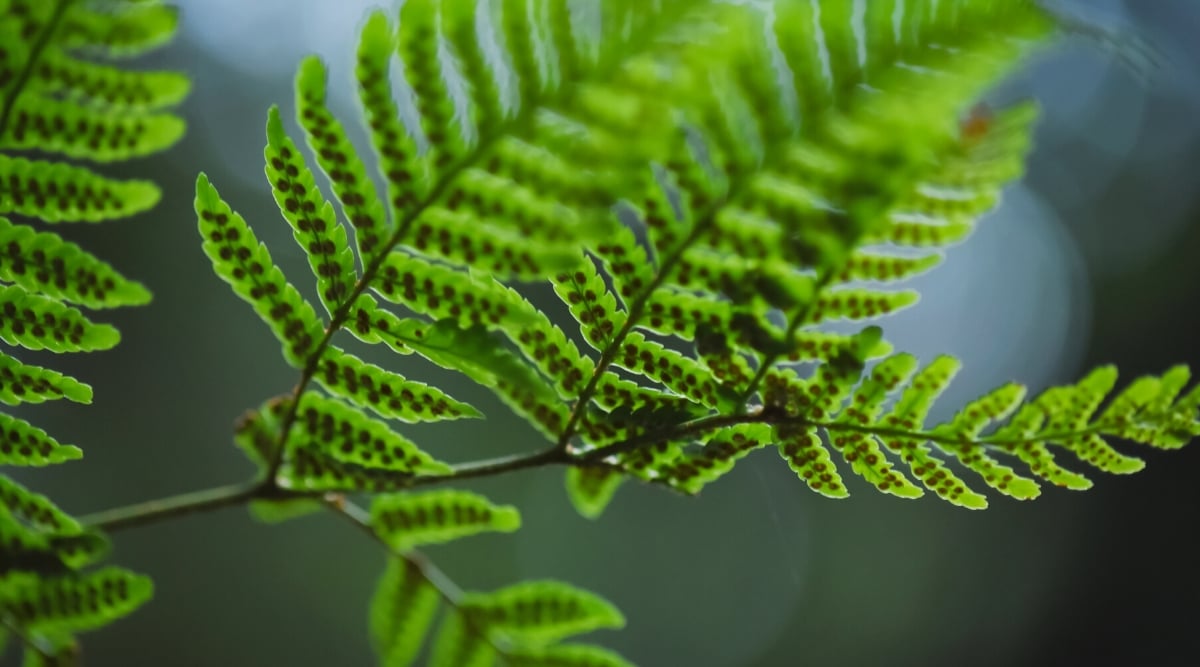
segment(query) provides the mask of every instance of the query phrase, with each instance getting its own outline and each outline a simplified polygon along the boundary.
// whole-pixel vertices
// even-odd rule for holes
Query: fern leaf
[[[92,389],[87,385],[55,371],[25,364],[6,354],[0,352],[0,401],[9,405],[17,405],[21,403],[40,403],[44,401],[65,398],[75,402],[87,404],[92,401]]]
[[[94,109],[52,99],[21,96],[13,105],[10,124],[0,136],[0,149],[15,150],[35,150],[62,154],[68,157],[103,162],[121,161],[165,150],[181,138],[184,131],[184,122],[171,114],[155,113],[133,116],[120,112]]]
[[[624,627],[625,619],[611,603],[594,594],[557,581],[526,581],[489,593],[471,593],[463,596],[458,606],[465,616],[487,628],[489,634],[497,634],[525,645],[539,646],[553,643],[570,636],[599,629]]]
[[[90,308],[104,308],[146,304],[151,298],[149,291],[142,285],[124,278],[106,263],[53,233],[37,232],[26,226],[13,224],[0,216],[0,279],[20,286],[31,292],[66,302],[80,304]]]
[[[371,409],[383,417],[399,419],[406,422],[431,421],[465,418],[479,418],[483,415],[473,407],[452,398],[440,390],[420,382],[412,381],[355,357],[334,346],[329,346],[323,351],[314,378],[329,392],[363,407]]]
[[[480,495],[458,490],[441,490],[431,492],[394,494],[377,498],[373,503],[371,523],[377,534],[397,552],[404,552],[421,545],[443,543],[490,531],[511,533],[520,527],[520,516],[515,507],[495,505]]]
[[[393,556],[388,559],[387,567],[376,587],[369,609],[369,624],[372,643],[383,667],[407,667],[415,660],[433,623],[440,601],[439,593],[424,577],[419,568],[411,561],[405,558]]]
[[[492,390],[517,414],[524,417],[549,438],[555,438],[567,421],[568,411],[556,392],[535,369],[504,348],[481,327],[461,328],[449,321],[443,320],[424,331],[419,342],[409,342],[413,349],[439,366],[464,373],[478,383]]]
[[[286,279],[280,269],[274,264],[266,247],[259,242],[243,218],[234,212],[220,197],[205,175],[201,174],[197,182],[197,191],[195,203],[204,250],[213,262],[215,273],[232,286],[235,292],[252,306],[284,346],[284,358],[295,367],[302,367],[325,333],[314,309]]]
[[[349,297],[357,278],[354,266],[354,259],[345,230],[338,222],[333,209],[316,188],[313,175],[306,165],[295,144],[286,134],[277,107],[272,107],[269,112],[267,128],[268,144],[265,151],[267,177],[280,210],[293,229],[294,237],[305,253],[317,280],[318,294],[327,311],[332,314]]]
[[[27,528],[5,513],[0,515],[0,538],[5,546],[5,560],[0,572],[17,571],[35,572],[44,574],[62,572],[64,568],[77,569],[96,561],[107,554],[111,546],[103,536],[95,532],[87,532],[60,534],[49,534]]]
[[[31,527],[46,532],[58,534],[77,534],[83,530],[78,522],[60,509],[45,496],[31,491],[5,476],[0,476],[0,506],[14,517],[23,521]]]
[[[458,611],[445,614],[435,635],[429,660],[429,667],[491,667],[496,663],[497,652],[494,646],[473,626]]]
[[[443,474],[447,467],[415,449],[401,436],[389,433],[386,426],[332,400],[306,394],[301,407],[317,405],[311,419],[302,412],[288,434],[288,439],[276,473],[276,482],[282,488],[312,491],[347,492],[361,491],[380,492],[405,487],[415,474]],[[289,399],[274,399],[240,419],[235,432],[234,443],[262,470],[268,470],[277,457],[283,419],[289,408]],[[302,502],[293,507],[288,500],[281,503],[270,502],[264,508],[269,518],[286,517],[292,512],[303,513],[307,509]],[[413,452],[404,458],[394,457],[388,447],[404,452]],[[385,451],[375,451],[377,441],[383,443]],[[348,452],[343,449],[348,442],[351,446]],[[361,441],[364,433],[371,440]],[[338,437],[332,437],[335,428]],[[372,450],[370,457],[365,450]]]
[[[75,446],[61,444],[42,430],[20,419],[0,413],[0,465],[44,466],[82,458],[82,452]]]
[[[572,267],[578,263],[576,248],[565,244],[547,245],[536,243],[514,231],[490,226],[481,227],[476,218],[459,211],[437,207],[429,210],[414,224],[412,246],[420,253],[482,268],[501,280],[536,280]]]
[[[186,97],[190,89],[190,82],[186,76],[175,72],[150,72],[132,71],[80,60],[54,49],[47,49],[34,71],[30,87],[45,95],[58,96],[62,99],[91,106],[133,112],[148,112],[176,105]]]
[[[0,287],[0,313],[4,314],[0,322],[0,339],[12,345],[18,345],[31,350],[47,349],[53,352],[85,352],[110,349],[119,342],[120,336],[115,328],[106,324],[96,324],[87,319],[81,312],[54,299],[29,292],[20,285]]]
[[[1008,384],[967,405],[949,422],[935,428],[932,432],[952,439],[959,438],[964,442],[957,447],[951,442],[940,444],[941,448],[950,452],[966,467],[980,475],[989,486],[1008,495],[1021,500],[1031,499],[1040,495],[1040,488],[1034,481],[1020,476],[1011,467],[1001,464],[972,442],[990,423],[1006,419],[1021,403],[1025,395],[1025,388],[1019,385]]]
[[[435,170],[442,173],[467,150],[461,120],[457,116],[448,83],[449,73],[457,65],[451,64],[454,56],[444,49],[440,31],[436,0],[414,0],[401,6],[399,28],[399,50],[404,66],[405,77],[415,93],[415,100]]]
[[[165,44],[173,37],[178,25],[179,13],[177,8],[158,2],[128,2],[104,12],[82,6],[72,7],[64,19],[59,38],[64,47],[81,50],[112,58],[122,58],[136,56]]]
[[[520,649],[505,653],[505,663],[516,667],[632,667],[632,664],[616,653],[598,646],[575,644],[565,644],[534,649]]]
[[[149,209],[159,201],[160,191],[153,183],[142,181],[116,181],[102,177],[87,169],[62,163],[34,160],[0,155],[0,214],[11,213],[40,218],[49,222],[96,222],[132,215]]]
[[[806,321],[811,324],[836,319],[855,320],[869,319],[892,313],[915,304],[920,296],[914,291],[886,292],[848,288],[827,291],[819,295]]]
[[[568,306],[572,315],[579,324],[587,342],[598,350],[602,350],[611,344],[615,334],[625,323],[625,314],[618,310],[615,296],[609,291],[591,259],[579,263],[574,271],[556,276],[554,280],[555,291]]]
[[[456,2],[452,0],[443,0],[440,4],[443,33],[461,64],[461,73],[470,92],[474,113],[471,119],[481,137],[490,135],[496,126],[505,119],[506,112],[499,85],[500,75],[497,67],[487,52],[479,29],[477,16],[480,10],[476,2]]]
[[[311,57],[303,62],[297,75],[296,88],[297,117],[306,134],[308,144],[316,156],[318,163],[331,182],[334,194],[341,205],[344,216],[354,229],[357,242],[365,263],[366,259],[378,244],[378,237],[387,227],[386,211],[377,196],[374,184],[367,176],[365,167],[341,125],[326,107],[326,74],[324,66],[319,59]],[[347,250],[346,256],[353,262]]]
[[[379,169],[387,183],[387,201],[393,226],[409,214],[430,188],[425,161],[418,159],[417,145],[400,120],[400,114],[394,101],[389,76],[392,59],[396,51],[396,35],[383,12],[375,11],[368,17],[362,32],[357,53],[356,75],[358,95],[379,164]],[[356,226],[356,239],[361,255],[368,257],[380,252],[384,230],[369,229],[362,223]]]
[[[566,487],[570,501],[579,514],[589,519],[597,519],[611,501],[624,479],[622,472],[610,468],[596,467],[573,467],[566,472]]]
[[[279,500],[255,500],[249,502],[247,508],[252,518],[257,521],[264,524],[278,524],[318,513],[327,508],[321,501],[303,498],[301,499]],[[294,486],[307,486],[303,483],[297,484],[293,479],[288,482]]]
[[[770,434],[769,428],[760,424],[747,424],[726,429],[710,438],[699,452],[690,453],[668,465],[662,473],[671,485],[691,494],[699,493],[702,488],[732,470],[737,461],[769,442]]]
[[[105,625],[132,612],[151,598],[153,587],[149,578],[116,567],[107,567],[84,574],[72,574],[51,578],[45,578],[27,574],[11,573],[0,579],[0,609],[4,616],[20,627],[33,631],[72,632],[87,630]]]
[[[701,364],[689,357],[647,339],[638,332],[627,335],[619,353],[614,360],[615,364],[630,371],[641,374],[698,403],[723,411],[731,410],[737,398],[715,381]]]
[[[830,498],[844,498],[849,495],[842,479],[835,467],[827,449],[814,429],[796,429],[775,427],[775,431],[779,453],[793,471],[814,491]]]
[[[385,424],[335,400],[310,392],[301,397],[296,424],[288,443],[289,447],[318,449],[334,460],[369,468],[415,474],[442,474],[450,472],[449,467],[436,461],[406,438],[392,430]]]

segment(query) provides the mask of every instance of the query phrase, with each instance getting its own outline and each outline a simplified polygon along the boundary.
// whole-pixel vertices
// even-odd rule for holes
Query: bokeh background
[[[850,478],[851,499],[834,503],[810,493],[775,455],[761,451],[695,500],[628,484],[599,522],[578,518],[565,500],[561,470],[538,470],[471,484],[472,488],[523,508],[526,526],[518,535],[477,537],[428,552],[465,588],[490,589],[526,577],[558,577],[598,591],[625,610],[630,627],[594,637],[642,665],[695,667],[821,665],[1194,664],[1200,651],[1199,447],[1180,452],[1144,452],[1149,469],[1131,478],[1100,476],[1087,494],[1048,489],[1036,503],[997,498],[985,513],[962,511],[931,498],[907,502],[880,495]],[[1045,109],[1027,176],[944,265],[915,283],[924,293],[920,306],[883,322],[892,342],[926,360],[943,351],[960,356],[966,366],[934,417],[1011,378],[1037,388],[1074,379],[1095,363],[1117,363],[1126,379],[1184,361],[1200,368],[1200,3],[1192,0],[1064,3],[1086,20],[1154,45],[1160,65],[1151,70],[1123,66],[1123,53],[1072,37],[1003,85],[999,97],[1036,96]],[[125,340],[114,352],[65,360],[71,372],[98,387],[92,407],[51,404],[27,408],[26,416],[87,452],[82,462],[21,474],[24,481],[78,514],[247,478],[253,471],[229,443],[233,420],[244,410],[289,389],[295,380],[269,333],[215,276],[200,250],[191,205],[195,173],[204,169],[299,283],[308,273],[261,175],[265,111],[275,101],[291,115],[291,74],[300,56],[315,51],[330,61],[335,109],[354,119],[350,65],[353,40],[371,0],[183,0],[183,29],[176,43],[145,64],[188,71],[195,91],[183,109],[191,126],[186,140],[165,155],[131,165],[121,173],[156,179],[167,192],[159,208],[134,220],[68,232],[156,292],[152,306],[113,314]],[[114,560],[155,577],[157,598],[135,616],[84,639],[89,666],[369,665],[365,607],[385,558],[378,546],[331,517],[317,516],[276,527],[257,526],[240,507],[117,534]],[[535,449],[539,439],[484,393],[413,358],[392,359],[375,358],[411,375],[447,385],[461,399],[489,408],[489,421],[413,428],[407,432],[445,460],[465,460]]]

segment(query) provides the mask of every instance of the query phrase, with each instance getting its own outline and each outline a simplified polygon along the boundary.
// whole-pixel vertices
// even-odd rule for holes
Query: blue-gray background
[[[560,470],[531,471],[471,485],[497,500],[521,506],[526,525],[517,536],[487,536],[428,551],[466,588],[490,589],[524,577],[560,577],[607,595],[627,613],[629,628],[594,638],[649,666],[1057,664],[1068,661],[1146,665],[1191,665],[1200,653],[1197,511],[1200,506],[1200,449],[1174,453],[1146,452],[1149,470],[1130,478],[1100,476],[1087,494],[1051,489],[1032,504],[996,498],[988,512],[969,513],[928,498],[913,502],[884,497],[850,479],[851,499],[835,503],[811,494],[777,457],[762,451],[695,500],[630,485],[598,523],[576,517],[564,497]],[[1141,37],[1159,50],[1163,66],[1147,78],[1122,67],[1115,55],[1076,38],[1042,57],[1005,86],[1006,95],[1036,96],[1045,108],[1027,178],[943,266],[916,282],[924,297],[919,307],[883,322],[896,346],[927,359],[942,351],[960,356],[966,367],[936,417],[994,385],[1014,379],[1038,388],[1070,380],[1095,363],[1115,362],[1127,378],[1187,360],[1200,368],[1200,114],[1200,6],[1190,0],[1074,3],[1089,19]],[[318,52],[332,63],[335,107],[353,119],[349,58],[368,0],[186,0],[179,41],[145,64],[186,70],[195,79],[187,138],[170,153],[131,165],[121,173],[154,178],[166,187],[162,205],[137,219],[69,233],[156,291],[153,305],[113,315],[125,338],[116,351],[65,361],[71,372],[98,388],[94,406],[36,405],[26,415],[87,453],[84,461],[22,475],[77,514],[242,479],[253,472],[230,445],[231,424],[240,412],[290,388],[295,379],[268,332],[213,274],[199,247],[191,206],[194,175],[203,169],[254,226],[295,280],[309,274],[265,186],[261,154],[266,107],[278,101],[289,116],[291,71],[302,54]],[[129,619],[85,639],[89,666],[369,665],[372,661],[366,638],[366,604],[384,558],[377,545],[330,517],[319,516],[277,527],[255,525],[240,508],[117,534],[115,561],[155,577],[156,599]],[[489,407],[489,421],[410,429],[430,451],[452,462],[538,448],[537,438],[481,392],[412,358],[378,357],[405,373],[448,385],[458,397]]]

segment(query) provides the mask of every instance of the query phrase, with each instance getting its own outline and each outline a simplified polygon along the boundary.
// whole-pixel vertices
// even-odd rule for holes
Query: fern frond
[[[40,403],[44,401],[64,398],[79,403],[90,403],[92,399],[92,388],[72,378],[52,370],[25,364],[6,354],[0,352],[0,401],[9,405],[17,405],[21,403]]]
[[[18,626],[36,632],[78,632],[102,626],[130,613],[151,598],[153,586],[149,578],[116,567],[107,567],[85,574],[73,574],[56,577],[41,577],[26,573],[10,573],[0,578],[0,614]]]
[[[948,455],[996,490],[1020,500],[1039,496],[1039,486],[993,455],[1013,456],[1036,475],[1060,486],[1082,489],[1091,485],[1086,479],[1059,466],[1048,449],[1055,445],[1075,455],[1079,460],[1105,472],[1124,474],[1141,470],[1143,461],[1118,453],[1107,440],[1117,438],[1162,448],[1175,448],[1200,434],[1200,420],[1195,403],[1177,397],[1189,378],[1186,368],[1178,367],[1159,377],[1141,378],[1111,401],[1108,408],[1097,415],[1098,408],[1113,389],[1117,373],[1110,367],[1099,368],[1075,385],[1052,388],[1026,404],[1023,386],[1006,384],[962,408],[950,421],[926,429],[925,416],[959,368],[951,357],[940,357],[914,375],[917,363],[910,355],[895,355],[880,362],[851,395],[850,390],[861,378],[854,368],[827,365],[809,382],[781,373],[769,377],[772,406],[793,418],[777,428],[786,457],[807,481],[816,478],[827,487],[834,484],[841,494],[840,480],[829,459],[828,448],[839,450],[855,472],[882,491],[903,497],[917,497],[921,492],[891,467],[884,450],[900,458],[925,487],[952,503],[971,508],[986,508],[987,501],[948,467],[942,457]],[[888,395],[903,389],[886,415],[880,410]],[[817,437],[818,429],[828,434],[828,447]]]
[[[322,354],[314,378],[329,392],[365,408],[369,408],[382,416],[408,422],[431,421],[482,417],[481,413],[472,406],[454,399],[437,388],[414,381],[366,362],[334,346],[327,346]]]
[[[83,453],[75,446],[61,444],[42,430],[21,419],[0,413],[0,465],[44,466],[81,458]]]
[[[307,256],[317,282],[318,295],[327,312],[332,313],[349,297],[357,277],[346,231],[337,221],[332,205],[317,190],[312,173],[308,169],[295,145],[284,131],[278,109],[273,106],[269,112],[267,129],[268,143],[265,152],[267,176],[280,211],[293,229],[294,237]],[[340,176],[342,171],[334,171]]]
[[[472,593],[464,596],[459,602],[458,607],[464,615],[487,628],[489,634],[496,634],[521,644],[539,646],[554,643],[564,638],[598,629],[623,627],[625,619],[613,605],[599,596],[564,583],[555,581],[526,581],[489,593]]]
[[[160,191],[153,183],[142,181],[117,181],[105,178],[88,169],[67,164],[0,155],[0,214],[16,214],[29,217],[37,217],[49,222],[96,222],[129,216],[152,208],[160,199]]]
[[[110,349],[118,343],[120,338],[118,331],[110,325],[93,323],[78,310],[52,298],[33,293],[18,285],[0,287],[0,339],[11,345],[18,345],[31,350],[47,349],[53,352],[85,352]]]
[[[78,534],[82,529],[78,522],[59,508],[45,496],[29,490],[6,476],[0,476],[0,506],[11,516],[40,531],[64,534]]]
[[[65,241],[56,234],[36,231],[24,225],[15,225],[0,216],[0,275],[0,280],[20,286],[29,292],[94,309],[141,305],[150,302],[150,293],[146,288],[121,276],[111,266],[72,243]]]
[[[205,251],[212,261],[217,275],[230,284],[241,298],[251,304],[284,346],[284,356],[293,366],[302,367],[325,333],[312,305],[307,302],[273,262],[265,245],[260,243],[246,222],[225,203],[205,175],[201,174],[198,180],[195,204]]]
[[[136,56],[165,44],[173,37],[178,26],[179,13],[176,8],[154,0],[131,0],[114,5],[72,8],[63,21],[60,38],[64,47],[111,58],[123,58]]]
[[[85,107],[47,97],[41,98],[21,96],[12,106],[10,123],[0,135],[0,150],[34,150],[57,153],[71,158],[103,162],[121,161],[162,151],[175,144],[183,135],[184,123],[172,114],[150,113],[134,116],[118,111]]]
[[[50,50],[43,55],[30,84],[30,90],[69,101],[96,107],[131,112],[148,112],[176,105],[186,97],[190,90],[190,80],[185,76],[175,72],[156,72],[132,71],[78,59],[56,50]]]
[[[414,547],[447,542],[490,531],[499,532],[512,532],[520,528],[520,516],[515,507],[495,505],[482,496],[464,491],[452,490],[442,490],[422,493],[408,493],[380,496],[372,503],[371,522],[377,534],[398,553],[403,553]]]
[[[12,571],[55,573],[68,569],[79,569],[98,560],[108,552],[111,546],[106,538],[95,532],[63,533],[46,533],[26,527],[5,513],[0,518],[0,537],[6,549],[6,558],[0,570],[0,574]]]

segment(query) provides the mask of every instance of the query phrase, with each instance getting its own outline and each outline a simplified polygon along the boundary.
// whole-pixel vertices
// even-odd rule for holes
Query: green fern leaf
[[[42,430],[20,419],[0,413],[0,465],[43,466],[82,458],[82,451],[74,446],[61,444]]]
[[[150,302],[150,292],[140,284],[126,279],[118,274],[111,266],[55,234],[46,232],[37,232],[26,226],[13,224],[0,216],[0,280],[16,284],[29,292],[92,308],[106,308],[122,306],[141,305]]]
[[[108,553],[111,546],[106,538],[95,532],[87,532],[60,534],[49,534],[34,530],[22,525],[6,513],[0,514],[0,539],[5,546],[5,560],[0,572],[22,571],[46,574],[58,573],[68,569],[78,569],[98,560]]]
[[[723,430],[709,439],[700,452],[690,453],[675,461],[661,471],[671,485],[691,494],[699,493],[702,488],[732,470],[736,462],[753,451],[769,443],[771,430],[762,424],[746,424]]]
[[[64,575],[52,578],[46,578],[20,573],[11,573],[0,579],[0,609],[4,616],[20,627],[33,631],[64,632],[77,632],[100,627],[129,614],[151,598],[153,587],[149,578],[116,567],[107,567],[89,573]]]
[[[265,246],[259,242],[243,218],[234,212],[220,197],[205,175],[201,174],[197,182],[197,191],[195,203],[204,250],[213,262],[217,275],[230,284],[238,295],[252,306],[284,346],[284,358],[296,368],[302,367],[325,333],[314,309],[286,279],[281,271],[273,262]]]
[[[86,352],[110,349],[120,341],[120,335],[115,328],[106,324],[96,324],[87,319],[81,312],[54,299],[29,292],[20,285],[0,287],[0,312],[4,316],[0,321],[0,340],[32,350],[46,349],[55,352]]]
[[[611,501],[617,490],[624,480],[624,476],[620,471],[609,468],[597,467],[573,467],[566,472],[566,486],[570,501],[579,514],[589,519],[597,519]]]
[[[80,60],[54,49],[47,49],[33,73],[33,78],[28,89],[77,103],[122,111],[147,112],[179,104],[190,92],[190,80],[185,76],[175,72],[154,72],[132,71]]]
[[[441,320],[432,326],[423,330],[419,341],[408,342],[415,351],[440,366],[463,373],[478,383],[490,389],[516,413],[524,417],[549,438],[555,438],[568,419],[568,411],[556,392],[533,367],[501,346],[500,342],[480,326],[463,329],[451,320]]]
[[[459,603],[459,608],[466,617],[486,628],[490,635],[499,635],[523,645],[538,646],[550,644],[567,637],[599,629],[624,627],[625,619],[611,603],[594,594],[557,581],[526,581],[489,593],[468,593]]]
[[[505,653],[505,663],[516,667],[632,667],[632,664],[614,652],[597,646],[574,644],[566,644],[534,649],[520,649]]]
[[[357,53],[356,75],[358,95],[379,164],[379,169],[387,183],[387,199],[392,225],[398,225],[426,195],[430,187],[426,161],[418,159],[417,145],[400,120],[401,116],[394,101],[389,76],[391,62],[396,52],[396,34],[383,13],[376,10],[368,17],[362,32]],[[361,221],[356,226],[356,238],[360,254],[365,258],[387,250],[382,244],[384,230],[369,228]]]
[[[404,552],[416,546],[443,543],[489,531],[512,532],[520,527],[520,515],[514,507],[494,505],[485,498],[469,492],[456,490],[441,490],[432,492],[393,494],[377,498],[371,506],[371,524],[379,536],[397,552]]]
[[[420,382],[412,381],[355,357],[334,346],[327,346],[322,354],[314,378],[330,393],[372,410],[383,417],[399,419],[406,422],[433,421],[482,417],[481,413],[473,407],[452,398],[440,390]]]
[[[572,315],[580,325],[586,341],[595,349],[602,350],[611,344],[614,335],[625,323],[625,314],[618,310],[616,298],[607,288],[602,277],[591,260],[587,259],[579,263],[574,271],[557,275],[553,281],[556,293],[568,306]]]
[[[45,496],[31,491],[5,476],[0,476],[0,506],[15,518],[40,531],[58,534],[78,534],[83,530],[78,522],[60,509]]]
[[[840,289],[823,292],[810,309],[807,323],[813,324],[830,320],[858,320],[875,318],[881,315],[890,314],[915,304],[920,296],[914,291],[886,292],[856,289]]]
[[[368,468],[414,474],[445,474],[451,472],[450,468],[419,449],[414,443],[392,430],[384,423],[338,401],[310,392],[301,397],[296,423],[287,446],[320,450],[331,459]]]
[[[184,122],[171,114],[155,113],[133,116],[117,111],[100,110],[51,99],[21,96],[12,106],[10,124],[0,136],[0,149],[15,150],[34,150],[57,153],[73,158],[102,162],[120,161],[161,151],[175,144],[184,134]]]
[[[280,210],[293,229],[294,237],[305,253],[316,278],[319,298],[329,313],[334,313],[354,289],[356,278],[354,259],[345,230],[338,222],[333,208],[316,188],[313,175],[306,165],[295,144],[284,131],[278,108],[272,107],[269,112],[267,128],[268,144],[265,151],[267,177]]]
[[[452,55],[442,49],[436,0],[414,0],[401,6],[398,38],[399,52],[404,65],[405,78],[413,90],[425,137],[429,144],[429,151],[435,171],[442,173],[467,150],[463,133],[447,83],[448,71],[457,66],[451,62]]]
[[[1040,494],[1040,487],[1032,480],[1020,476],[1011,467],[1001,464],[972,442],[992,422],[1005,420],[1018,408],[1025,396],[1025,388],[1015,384],[1008,384],[967,405],[949,422],[933,429],[932,433],[952,439],[962,439],[962,444],[956,447],[952,442],[945,442],[939,447],[952,454],[966,467],[980,475],[988,485],[1012,497],[1023,500],[1035,498]]]
[[[842,479],[833,463],[828,450],[821,441],[815,429],[774,427],[779,453],[789,466],[813,491],[830,498],[844,498],[849,495]]]
[[[0,214],[11,213],[40,218],[49,222],[96,222],[132,215],[149,209],[159,201],[160,191],[154,184],[144,181],[116,181],[104,178],[87,169],[62,163],[41,161],[0,155]]]
[[[443,0],[440,4],[443,33],[461,67],[461,74],[470,92],[474,114],[470,119],[481,137],[489,136],[497,125],[505,119],[506,113],[499,85],[499,76],[496,68],[485,51],[477,26],[478,5],[474,2],[457,2]]]
[[[711,378],[704,367],[693,359],[647,339],[639,333],[634,332],[626,336],[620,351],[614,360],[614,364],[631,371],[643,375],[696,402],[723,411],[732,410],[737,398]]]
[[[882,440],[887,447],[901,456],[912,472],[927,488],[953,504],[972,509],[982,509],[987,507],[987,501],[985,497],[973,491],[941,461],[932,456],[928,446],[919,438],[892,437],[884,436]],[[941,356],[919,371],[897,401],[890,412],[883,417],[883,423],[903,429],[919,429],[933,403],[944,390],[959,368],[959,363],[951,357]]]
[[[94,9],[83,6],[72,7],[64,18],[59,39],[63,46],[112,58],[120,58],[136,56],[165,44],[173,37],[178,25],[178,9],[162,3],[140,0],[121,4],[107,11]]]
[[[321,168],[330,180],[334,193],[341,205],[344,216],[354,228],[361,254],[365,259],[378,242],[373,240],[387,227],[386,213],[377,196],[374,185],[367,176],[365,167],[341,125],[326,107],[326,72],[321,60],[311,57],[301,63],[296,83],[296,103],[298,120],[305,131],[308,144],[314,153]],[[346,254],[352,267],[353,258],[347,249]]]
[[[417,565],[405,558],[395,556],[388,559],[388,564],[375,590],[369,609],[369,624],[372,643],[383,667],[408,667],[415,660],[433,623],[440,601],[439,592],[427,581]]]
[[[80,403],[91,403],[92,397],[91,387],[65,375],[51,370],[25,364],[6,354],[0,352],[0,401],[9,405],[17,405],[21,403],[36,403],[63,398]]]
[[[435,635],[429,660],[429,667],[491,667],[496,663],[497,650],[482,633],[458,612],[450,612],[444,616]]]

